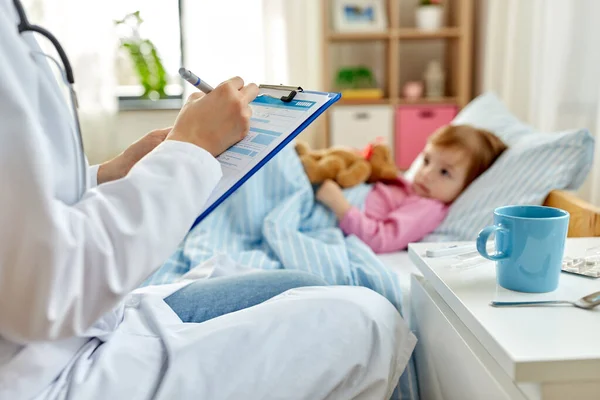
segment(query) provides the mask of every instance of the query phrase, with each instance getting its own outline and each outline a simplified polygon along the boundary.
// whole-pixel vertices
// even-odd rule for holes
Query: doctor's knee
[[[306,299],[311,298],[317,301],[321,312],[330,313],[337,317],[344,315],[343,324],[351,325],[359,321],[363,324],[367,322],[386,327],[387,328],[400,326],[405,327],[406,325],[400,314],[390,301],[380,294],[370,289],[364,287],[350,286],[329,286],[325,287],[318,287],[300,288],[292,289],[289,294],[293,296],[297,295]]]

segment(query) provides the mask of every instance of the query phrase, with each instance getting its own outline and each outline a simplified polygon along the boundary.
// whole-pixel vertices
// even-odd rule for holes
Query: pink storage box
[[[395,132],[395,157],[397,166],[402,170],[407,170],[415,159],[425,146],[427,139],[436,129],[446,124],[450,123],[457,113],[458,109],[456,105],[401,105],[396,109]]]

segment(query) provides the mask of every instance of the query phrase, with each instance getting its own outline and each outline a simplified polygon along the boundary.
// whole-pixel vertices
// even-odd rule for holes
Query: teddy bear
[[[334,180],[343,188],[349,188],[365,182],[372,183],[389,180],[393,180],[397,177],[398,171],[391,154],[390,148],[386,145],[381,143],[371,143],[362,152],[351,148],[339,146],[320,150],[311,150],[308,144],[302,141],[297,141],[295,147],[311,184],[319,184],[328,179]]]

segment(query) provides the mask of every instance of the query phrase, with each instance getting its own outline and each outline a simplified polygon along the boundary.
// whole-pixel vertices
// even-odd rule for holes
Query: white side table
[[[495,308],[488,305],[491,300],[516,301],[520,300],[577,299],[587,294],[600,290],[600,280],[562,273],[558,290],[545,294],[526,294],[503,289],[496,284],[494,262],[489,262],[471,269],[459,270],[449,268],[450,258],[429,258],[425,256],[426,249],[449,246],[449,243],[418,243],[409,246],[409,255],[424,277],[413,276],[411,283],[411,322],[419,338],[415,355],[422,398],[427,399],[510,399],[577,400],[600,399],[600,307],[590,311],[568,306],[520,308]],[[600,245],[600,238],[567,239],[566,255],[574,256],[583,255],[586,249]]]

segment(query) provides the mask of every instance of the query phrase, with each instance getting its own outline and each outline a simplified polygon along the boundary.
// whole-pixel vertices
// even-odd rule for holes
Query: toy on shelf
[[[371,144],[361,152],[355,149],[344,147],[335,147],[319,150],[311,150],[307,143],[298,140],[295,147],[311,184],[319,184],[328,179],[335,180],[342,188],[349,188],[365,182],[373,183],[379,181],[392,180],[397,177],[398,171],[392,158],[390,149],[387,145],[380,143]]]
[[[403,89],[403,95],[405,99],[410,100],[417,100],[421,98],[423,94],[423,82],[419,81],[409,81],[404,84]]]
[[[361,66],[356,67],[350,67],[340,68],[337,73],[335,84],[336,88],[341,92],[343,98],[348,99],[379,99],[383,97],[383,90],[377,87],[377,84],[373,74],[369,68]]]
[[[428,98],[442,97],[444,96],[445,78],[445,74],[439,62],[435,60],[430,62],[427,66],[424,76],[426,89],[426,94]]]

